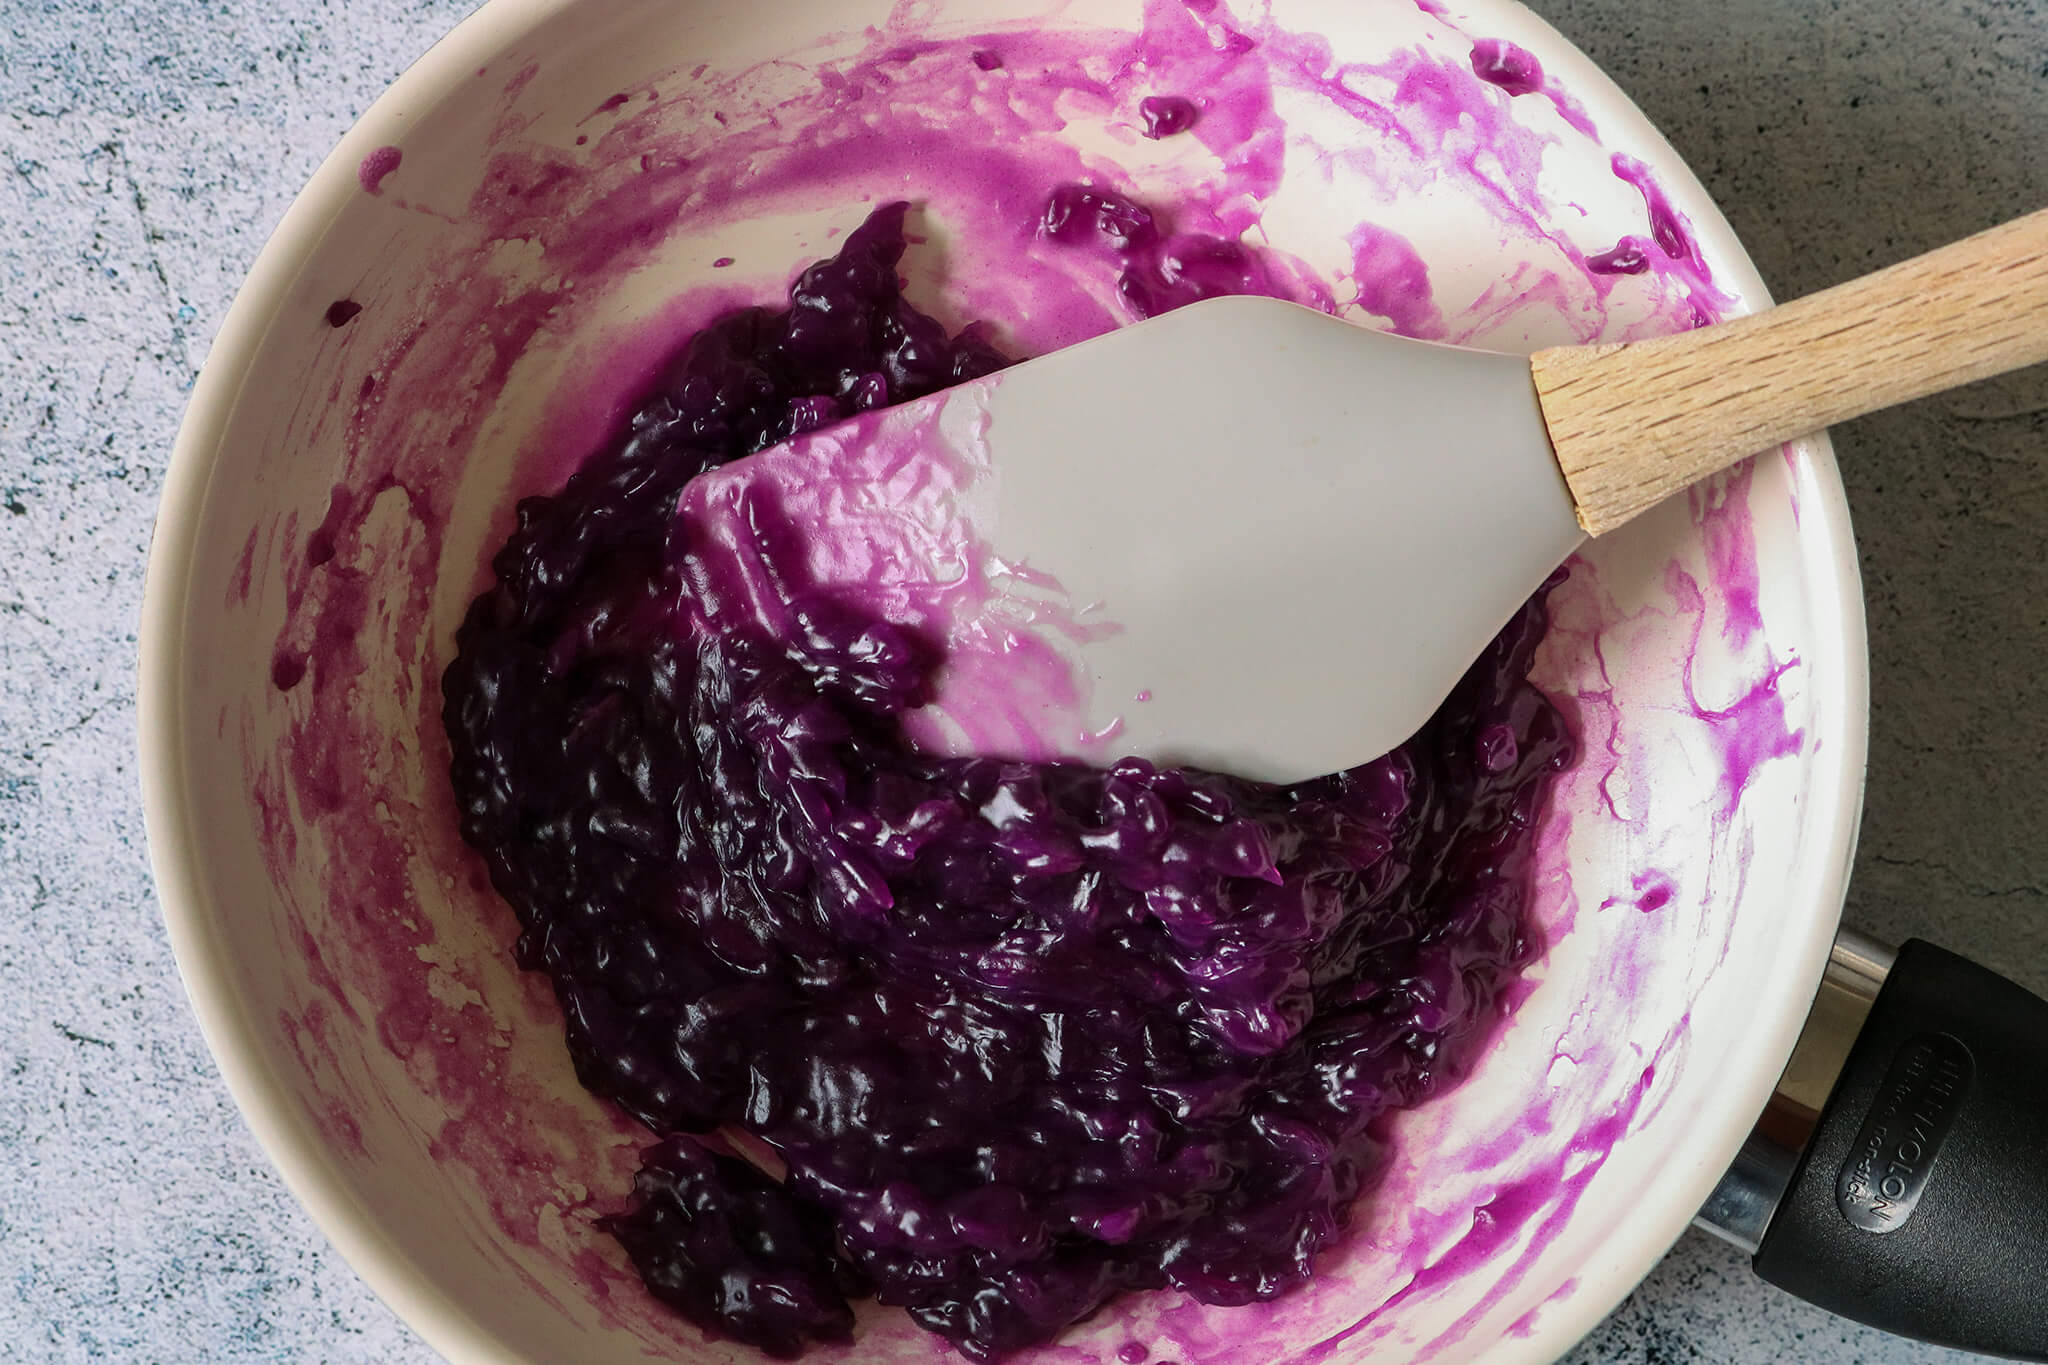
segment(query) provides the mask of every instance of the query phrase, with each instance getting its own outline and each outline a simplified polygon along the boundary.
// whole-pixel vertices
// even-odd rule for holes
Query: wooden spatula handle
[[[1599,535],[1707,475],[1778,443],[1869,412],[2048,359],[2048,210],[2043,210],[1943,248],[1780,307],[1696,331],[1641,342],[1544,350],[1531,358],[1534,378],[1552,441],[1587,532]]]

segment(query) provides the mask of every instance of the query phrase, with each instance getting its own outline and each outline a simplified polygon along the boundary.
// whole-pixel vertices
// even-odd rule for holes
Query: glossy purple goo
[[[1641,274],[1650,268],[1649,244],[1634,236],[1624,237],[1613,249],[1588,256],[1586,263],[1590,271],[1603,274]]]
[[[1514,95],[1530,94],[1542,89],[1545,83],[1539,60],[1531,53],[1515,44],[1495,39],[1479,39],[1473,44],[1471,63],[1474,74]]]
[[[1191,128],[1200,116],[1197,107],[1189,98],[1179,96],[1148,96],[1140,101],[1139,110],[1145,136],[1155,140],[1178,134]]]
[[[403,158],[402,150],[395,146],[385,145],[374,150],[363,158],[358,167],[358,182],[365,192],[374,195],[380,192],[383,181],[399,167]]]
[[[897,722],[927,694],[936,650],[858,599],[782,583],[796,629],[783,639],[720,629],[674,510],[692,476],[851,413],[933,392],[1006,363],[972,328],[953,337],[899,295],[904,205],[884,207],[793,285],[788,310],[731,313],[692,338],[617,438],[550,498],[529,498],[464,624],[443,691],[462,828],[520,918],[519,962],[553,977],[579,1077],[655,1131],[630,1210],[607,1221],[654,1293],[706,1328],[784,1355],[853,1330],[848,1299],[873,1293],[980,1359],[1048,1340],[1123,1290],[1175,1286],[1209,1304],[1267,1300],[1303,1282],[1384,1165],[1384,1118],[1454,1081],[1501,1014],[1503,992],[1535,951],[1524,913],[1534,828],[1551,777],[1573,754],[1563,717],[1526,677],[1546,622],[1541,594],[1501,634],[1424,731],[1385,759],[1290,788],[1127,760],[1110,768],[922,756],[902,741]],[[1161,240],[1150,212],[1109,191],[1069,185],[1045,207],[1044,239],[1101,250],[1150,289],[1123,293],[1140,314],[1255,282],[1258,263],[1236,242]],[[720,1150],[720,1130],[750,1133],[788,1173],[779,1182]],[[756,529],[768,541],[802,533],[767,517]]]
[[[1091,185],[1067,184],[1053,190],[1040,215],[1039,233],[1062,246],[1092,246],[1110,255],[1118,269],[1117,288],[1125,307],[1140,320],[1199,300],[1230,294],[1272,293],[1254,254],[1240,241],[1205,233],[1168,233],[1148,208],[1113,190]]]

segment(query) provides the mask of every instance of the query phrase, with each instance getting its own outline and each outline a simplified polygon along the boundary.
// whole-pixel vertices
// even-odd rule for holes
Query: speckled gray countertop
[[[146,871],[133,757],[135,621],[148,531],[180,407],[236,284],[292,196],[339,134],[401,68],[470,8],[466,0],[0,1],[0,934],[0,1360],[413,1362],[432,1355],[367,1292],[292,1202],[238,1119],[186,1011]],[[1930,936],[2048,991],[2048,670],[2048,374],[2038,370],[1849,425],[1836,433],[1862,546],[1874,658],[1870,787],[1850,919],[1882,937]],[[1700,172],[1781,297],[1808,291],[2048,202],[2048,0],[1538,0],[1535,6],[1609,69]],[[1849,1326],[1763,1287],[1732,1250],[1692,1233],[1572,1359],[1576,1362],[1882,1362],[1959,1359]]]

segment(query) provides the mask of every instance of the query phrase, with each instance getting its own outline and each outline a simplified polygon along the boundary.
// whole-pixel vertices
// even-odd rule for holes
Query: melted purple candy
[[[793,633],[778,639],[705,624],[745,618],[708,610],[675,507],[696,474],[856,412],[921,396],[1006,364],[973,327],[953,336],[899,294],[904,205],[885,206],[793,285],[788,310],[731,313],[693,337],[618,437],[551,498],[529,498],[462,628],[443,692],[463,832],[520,918],[519,963],[553,977],[579,1078],[655,1130],[630,1211],[608,1221],[653,1292],[704,1326],[782,1355],[850,1331],[849,1298],[870,1292],[981,1360],[1050,1339],[1124,1290],[1174,1286],[1209,1304],[1268,1300],[1305,1281],[1383,1167],[1382,1119],[1458,1078],[1503,1009],[1503,993],[1536,950],[1524,913],[1534,829],[1550,779],[1574,751],[1562,716],[1526,677],[1546,624],[1543,594],[1522,609],[1418,736],[1373,764],[1287,788],[1128,760],[1111,767],[926,757],[903,742],[898,719],[927,696],[937,651],[860,601],[786,581]],[[1106,253],[1141,313],[1254,284],[1258,265],[1238,243],[1163,234],[1145,207],[1105,190],[1067,185],[1044,208],[1043,238]],[[780,1184],[691,1140],[723,1129],[749,1132],[788,1169]],[[763,522],[764,542],[801,533]]]
[[[1495,39],[1480,39],[1473,44],[1471,62],[1474,74],[1516,96],[1533,93],[1542,89],[1544,84],[1542,68],[1535,55],[1515,44]]]
[[[608,1220],[609,1230],[627,1250],[652,1291],[702,1327],[758,1345],[768,1353],[785,1358],[799,1355],[806,1341],[850,1339],[855,1318],[847,1299],[866,1290],[850,1263],[834,1253],[832,1226],[822,1207],[793,1199],[754,1167],[734,1157],[712,1153],[687,1137],[672,1137],[642,1153],[643,1166],[635,1178],[635,1208],[628,1215]]]
[[[1203,299],[1231,294],[1263,294],[1273,292],[1254,254],[1239,240],[1196,232],[1172,233],[1150,210],[1119,192],[1094,185],[1068,184],[1054,190],[1040,214],[1039,234],[1062,245],[1090,245],[1106,253],[1118,269],[1117,290],[1127,309],[1139,319],[1149,318]]]
[[[1617,177],[1635,186],[1644,199],[1653,238],[1666,255],[1675,260],[1688,260],[1696,256],[1694,245],[1677,212],[1644,163],[1618,152],[1612,159],[1612,167]]]
[[[1649,244],[1634,236],[1626,236],[1612,249],[1589,256],[1586,262],[1589,271],[1604,274],[1641,274],[1650,268]]]
[[[1199,116],[1199,111],[1192,100],[1181,96],[1150,96],[1141,100],[1139,107],[1145,137],[1156,140],[1182,133],[1193,127]]]

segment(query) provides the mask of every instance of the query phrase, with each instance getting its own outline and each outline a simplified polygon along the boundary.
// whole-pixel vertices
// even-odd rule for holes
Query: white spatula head
[[[787,592],[791,573],[928,634],[946,651],[935,701],[910,722],[912,740],[931,749],[1027,758],[1136,756],[1286,783],[1341,769],[1390,751],[1424,723],[1486,643],[1584,538],[1550,448],[1526,359],[1388,337],[1279,300],[1229,297],[1203,302],[890,412],[867,415],[700,478],[683,500],[695,544],[749,559],[758,596]],[[759,520],[767,514],[797,526],[810,548],[802,568],[760,562]]]

